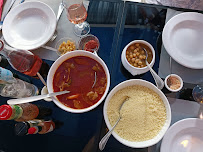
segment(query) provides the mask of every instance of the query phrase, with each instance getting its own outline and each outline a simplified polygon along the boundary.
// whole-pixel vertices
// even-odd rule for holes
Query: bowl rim
[[[110,76],[108,68],[105,63],[98,55],[87,51],[81,50],[74,50],[76,51],[72,51],[61,56],[54,62],[50,68],[49,72],[48,73],[47,80],[47,84],[48,92],[51,93],[53,92],[53,87],[52,82],[53,84],[53,78],[55,73],[59,66],[65,61],[70,58],[77,56],[83,56],[90,57],[90,58],[95,60],[99,63],[100,63],[104,70],[106,74],[107,80],[107,84],[106,89],[103,95],[98,102],[91,106],[87,108],[81,109],[74,109],[66,106],[59,101],[58,100],[56,97],[52,97],[53,102],[59,107],[64,110],[69,112],[76,113],[82,113],[87,112],[97,107],[105,98],[109,90],[110,84]],[[53,72],[54,74],[52,74]]]
[[[144,40],[135,40],[131,41],[131,42],[127,44],[123,50],[124,55],[124,59],[127,64],[127,65],[136,70],[144,70],[148,68],[147,66],[146,66],[142,68],[135,67],[130,64],[126,58],[126,53],[127,49],[131,44],[136,43],[141,43],[146,45],[151,49],[153,56],[152,60],[149,65],[152,67],[155,61],[155,51],[152,45],[148,42]]]
[[[113,131],[112,134],[119,142],[129,147],[136,148],[143,148],[151,146],[159,142],[163,137],[170,125],[171,121],[171,109],[168,100],[162,91],[160,90],[153,84],[152,83],[145,80],[139,79],[131,79],[122,82],[115,86],[110,92],[106,98],[104,105],[103,110],[104,119],[108,129],[111,129],[112,127],[110,124],[107,114],[107,108],[109,101],[114,94],[119,90],[128,86],[139,85],[141,85],[153,90],[155,92],[160,96],[165,106],[166,110],[166,114],[167,118],[165,123],[158,135],[151,139],[146,141],[140,142],[133,142],[122,138]]]
[[[175,74],[170,74],[165,78],[164,82],[165,86],[169,91],[173,92],[177,92],[181,90],[183,86],[183,81],[181,77],[179,75]],[[181,85],[178,89],[174,90],[170,88],[169,87],[167,83],[167,79],[171,76],[178,78],[180,81]]]

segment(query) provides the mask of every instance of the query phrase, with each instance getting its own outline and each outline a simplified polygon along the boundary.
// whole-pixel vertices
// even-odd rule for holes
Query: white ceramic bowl
[[[133,76],[142,74],[147,72],[148,70],[149,72],[149,68],[147,66],[142,68],[138,68],[133,66],[127,61],[126,56],[126,51],[129,46],[134,43],[141,43],[146,45],[151,49],[153,56],[151,63],[149,64],[152,68],[155,62],[155,51],[151,44],[143,40],[133,40],[135,41],[131,41],[128,45],[126,45],[122,52],[121,59],[123,65]]]
[[[183,86],[183,81],[181,77],[175,74],[172,74],[168,75],[165,79],[164,84],[165,82],[165,86],[169,91],[173,92],[177,92],[181,90]],[[181,85],[178,89],[174,90],[170,88],[169,87],[167,83],[167,79],[171,76],[178,78],[181,84]]]
[[[64,110],[69,112],[76,113],[81,113],[89,111],[95,108],[103,101],[107,94],[109,89],[110,83],[110,76],[109,71],[106,65],[102,59],[97,55],[93,53],[87,51],[81,50],[76,50],[71,52],[70,52],[61,56],[54,62],[49,71],[47,79],[47,85],[48,91],[49,93],[53,93],[53,81],[54,75],[59,66],[65,61],[70,58],[77,56],[86,56],[91,58],[95,60],[102,65],[103,68],[106,74],[107,80],[107,84],[106,89],[103,95],[99,101],[93,105],[87,108],[83,109],[76,109],[70,108],[61,103],[56,97],[52,97],[53,102],[59,107]]]
[[[132,79],[123,82],[114,87],[108,95],[105,101],[103,110],[104,118],[105,121],[108,128],[109,129],[111,129],[112,128],[109,121],[107,114],[107,107],[110,100],[115,93],[119,90],[124,88],[128,86],[139,85],[144,86],[150,89],[151,89],[158,94],[161,98],[165,106],[166,110],[166,117],[167,115],[166,121],[164,125],[157,136],[156,136],[152,139],[146,141],[140,142],[134,142],[126,140],[122,138],[114,132],[112,134],[119,142],[127,146],[134,148],[143,148],[151,146],[159,142],[162,138],[169,127],[171,122],[171,109],[168,101],[166,97],[156,86],[149,82],[144,80],[138,79]]]

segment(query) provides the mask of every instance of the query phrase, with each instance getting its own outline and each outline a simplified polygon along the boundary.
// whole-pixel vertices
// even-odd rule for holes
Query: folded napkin
[[[3,0],[0,0],[0,20],[1,18],[2,11],[3,5]]]

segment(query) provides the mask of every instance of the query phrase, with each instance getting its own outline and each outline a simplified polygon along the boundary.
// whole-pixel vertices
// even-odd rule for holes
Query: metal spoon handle
[[[31,102],[39,100],[50,97],[60,95],[71,92],[69,91],[60,91],[62,92],[57,92],[44,95],[33,96],[31,97],[21,98],[15,99],[11,99],[7,101],[7,104],[18,104]]]
[[[150,70],[151,73],[155,81],[157,88],[161,90],[164,86],[164,82],[157,74],[151,67],[147,61],[146,63],[147,65]]]
[[[113,129],[109,130],[107,134],[103,137],[99,143],[99,148],[101,151],[105,148],[106,144],[114,129],[120,120],[121,118],[120,116],[119,118],[115,124],[112,128]]]
[[[57,18],[57,23],[64,9],[64,6],[62,2],[61,2],[58,9]]]
[[[47,46],[44,45],[40,47],[53,51],[57,52],[58,50],[54,48]]]

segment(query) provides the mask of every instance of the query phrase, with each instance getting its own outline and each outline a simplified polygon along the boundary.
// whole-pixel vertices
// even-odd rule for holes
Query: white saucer
[[[202,152],[203,150],[203,120],[196,118],[187,118],[189,119],[184,119],[177,122],[170,127],[166,133],[162,141],[161,148],[160,152]]]
[[[35,1],[37,2],[25,2],[17,6],[10,11],[6,17],[3,23],[3,27],[2,30],[5,41],[11,46],[18,49],[27,50],[32,50],[37,48],[47,43],[54,33],[56,26],[56,16],[53,10],[47,4],[40,2]]]

